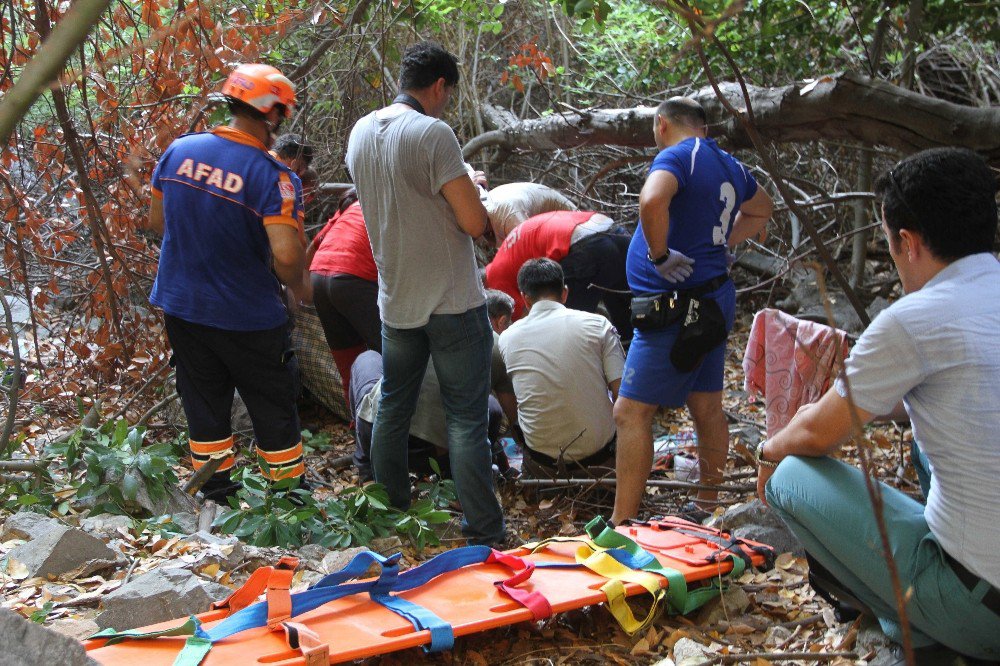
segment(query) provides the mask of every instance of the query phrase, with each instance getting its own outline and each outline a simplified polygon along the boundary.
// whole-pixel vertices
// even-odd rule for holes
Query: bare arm
[[[667,171],[657,170],[650,174],[644,184],[640,194],[639,209],[641,229],[649,247],[649,256],[655,258],[665,255],[667,248],[667,238],[669,230],[669,206],[679,187],[676,177]]]
[[[766,231],[766,225],[773,211],[773,200],[762,187],[758,187],[757,192],[740,207],[733,224],[733,228],[728,241],[728,246],[732,248],[746,239],[762,234],[761,241]]]
[[[151,196],[149,214],[145,228],[162,236],[164,232],[164,218],[162,197],[155,196]]]
[[[874,415],[853,405],[854,414],[852,418],[852,404],[832,387],[818,402],[802,406],[786,427],[766,442],[764,453],[765,460],[778,462],[790,455],[818,457],[833,453],[847,440],[854,430],[855,418],[862,425],[872,420]],[[774,470],[761,466],[758,471],[758,494],[765,504],[764,487]]]
[[[621,382],[620,378],[613,381],[608,384],[608,388],[612,395],[612,402],[616,401],[618,397]]]
[[[298,233],[297,227],[285,224],[270,224],[265,227],[269,240],[273,256],[275,272],[282,283],[292,291],[295,300],[309,303],[312,299],[311,279],[304,262],[304,251]]]
[[[479,192],[468,174],[464,174],[444,184],[441,189],[442,194],[454,211],[459,227],[467,234],[473,238],[479,238],[487,229],[489,222],[487,213],[480,198]]]

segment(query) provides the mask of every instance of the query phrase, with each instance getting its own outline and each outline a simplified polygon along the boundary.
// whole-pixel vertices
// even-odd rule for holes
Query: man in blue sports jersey
[[[228,474],[235,462],[230,413],[236,389],[248,408],[265,473],[272,479],[301,478],[304,470],[296,403],[297,371],[288,333],[288,316],[280,285],[286,285],[294,302],[311,300],[311,285],[298,232],[302,205],[301,183],[293,171],[267,153],[282,119],[291,115],[295,102],[294,85],[276,69],[263,64],[238,65],[221,89],[232,113],[231,123],[208,132],[183,135],[166,149],[153,172],[149,228],[163,235],[157,277],[149,301],[164,310],[166,330],[173,352],[177,386],[188,422],[191,453],[195,470],[214,458],[224,461],[203,488],[206,498],[221,499],[235,491]]]
[[[654,139],[659,150],[640,195],[640,225],[631,242],[626,264],[629,287],[637,297],[664,294],[713,300],[722,311],[726,332],[732,329],[735,311],[735,289],[728,275],[727,257],[730,247],[763,231],[774,207],[770,198],[758,185],[746,167],[707,138],[707,120],[703,108],[691,99],[676,97],[660,104],[653,120]],[[691,371],[680,371],[671,359],[671,351],[683,325],[680,321],[655,329],[637,330],[630,348],[614,413],[618,431],[616,499],[612,522],[636,518],[653,460],[652,421],[659,406],[676,408],[686,404],[693,419],[698,440],[701,478],[705,483],[720,483],[729,447],[728,426],[722,407],[725,340],[709,351]],[[691,518],[704,519],[718,493],[699,490],[696,503],[689,503],[683,510]]]

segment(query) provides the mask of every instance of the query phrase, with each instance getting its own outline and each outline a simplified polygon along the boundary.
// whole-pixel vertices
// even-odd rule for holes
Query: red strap
[[[531,611],[534,620],[541,620],[552,616],[553,611],[549,602],[542,594],[536,591],[528,591],[515,587],[531,577],[535,568],[534,564],[519,557],[494,550],[486,561],[487,563],[496,562],[504,565],[516,572],[514,576],[502,581],[495,581],[494,585],[516,601],[520,603]]]
[[[287,642],[291,648],[301,651],[304,658],[305,666],[326,666],[330,664],[329,648],[328,644],[322,642],[319,635],[301,623],[285,622],[281,624],[285,631]]]

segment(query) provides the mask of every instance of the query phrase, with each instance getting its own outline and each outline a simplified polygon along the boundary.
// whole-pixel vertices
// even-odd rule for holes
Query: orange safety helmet
[[[277,104],[283,104],[285,111],[285,117],[290,117],[296,102],[294,84],[275,67],[262,64],[241,64],[229,75],[221,90],[222,96],[242,102],[266,114]]]

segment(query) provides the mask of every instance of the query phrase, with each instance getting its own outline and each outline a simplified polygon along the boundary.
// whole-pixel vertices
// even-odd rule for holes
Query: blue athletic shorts
[[[642,403],[674,408],[684,406],[690,392],[720,392],[723,387],[726,342],[722,343],[707,354],[701,364],[691,372],[683,373],[677,370],[670,360],[670,350],[681,328],[680,323],[660,330],[648,331],[636,330],[626,360],[619,395]],[[735,287],[730,281],[705,297],[716,300],[725,317],[727,332],[733,328],[735,312]]]

